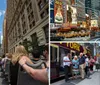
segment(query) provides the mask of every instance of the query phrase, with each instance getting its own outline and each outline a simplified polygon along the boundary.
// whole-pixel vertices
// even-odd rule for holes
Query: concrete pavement
[[[98,71],[94,72],[90,77],[92,78],[90,79],[85,78],[84,80],[78,79],[73,80],[69,80],[69,82],[65,82],[65,80],[64,79],[60,81],[56,82],[50,85],[100,85],[100,71],[96,72]]]
[[[4,78],[1,74],[1,71],[0,73],[0,85],[8,85],[7,80],[6,82]]]

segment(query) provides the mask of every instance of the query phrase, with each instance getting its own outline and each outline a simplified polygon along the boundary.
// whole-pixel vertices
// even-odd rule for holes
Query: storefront
[[[53,38],[53,37],[57,37],[56,38],[59,37],[57,38],[62,37],[64,41],[64,39],[72,38],[76,38],[81,37],[85,39],[85,37],[88,37],[89,39],[90,35],[90,24],[89,19],[87,19],[85,14],[83,10],[81,8],[81,11],[77,9],[80,7],[77,7],[76,2],[76,0],[64,0],[66,1],[58,0],[50,0],[54,3],[51,4],[54,6],[50,6],[50,9],[54,9],[53,10],[53,11],[51,10],[50,15],[50,17],[51,15],[50,20],[53,20],[54,25],[55,26],[50,28],[53,29],[55,29],[55,27],[57,31],[55,34],[54,32],[55,36],[53,36],[52,39],[50,40],[55,40],[55,38]],[[59,25],[61,26],[54,27],[57,26],[55,24]],[[79,16],[80,14],[81,16],[81,17]],[[53,33],[53,32],[54,31],[50,32]],[[57,28],[58,27],[58,30]]]
[[[72,57],[70,57],[71,61],[73,59],[74,55],[79,55],[79,53],[84,51],[83,47],[80,45],[76,43],[54,43],[50,45],[50,51],[51,49],[50,53],[51,51],[50,55],[51,53],[51,80],[53,80],[61,77],[64,76],[63,61],[63,57],[67,55],[67,53],[71,53]],[[70,74],[71,76],[71,73]]]

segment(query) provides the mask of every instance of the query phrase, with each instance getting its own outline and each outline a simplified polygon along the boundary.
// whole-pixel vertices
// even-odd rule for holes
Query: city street
[[[67,84],[64,79],[60,81],[56,82],[50,85],[100,85],[100,71],[97,72],[96,70],[90,77],[91,77],[91,79],[87,79],[87,78],[83,80],[79,79],[73,80],[69,80]]]

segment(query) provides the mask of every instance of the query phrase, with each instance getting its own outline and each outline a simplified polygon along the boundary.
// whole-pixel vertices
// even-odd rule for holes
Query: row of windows
[[[16,29],[15,27],[9,38],[9,44],[11,45],[19,39],[23,37],[21,34],[21,29],[16,30]],[[49,25],[48,24],[44,26],[43,29],[45,34],[46,42],[50,41],[49,40]],[[36,33],[32,35],[31,34],[32,41],[36,41],[35,42],[37,41],[37,37]],[[20,23],[18,23],[18,27],[20,27]],[[20,35],[18,32],[15,31],[20,31]]]
[[[22,20],[23,34],[25,34],[27,32],[26,30],[28,29],[28,26],[26,26],[27,20],[29,20],[29,24],[28,24],[30,29],[32,29],[35,25],[34,13],[33,14],[32,3],[31,0],[26,0],[26,2],[25,2],[26,4],[25,3],[21,11],[21,15],[22,17],[21,17],[21,20]],[[40,15],[42,19],[48,14],[48,7]],[[46,2],[48,2],[48,0],[40,0],[40,2],[42,2],[43,3],[46,4]],[[22,5],[22,0],[20,1],[20,4],[19,4],[21,8],[21,5]],[[25,11],[27,9],[27,13],[24,13]],[[26,19],[27,17],[26,16],[28,16],[28,19]],[[13,25],[12,26],[11,28],[13,28]],[[25,14],[27,15],[25,16]],[[13,22],[17,20],[15,20]],[[25,9],[25,8],[27,8]],[[13,24],[15,24],[13,23]],[[18,15],[18,14],[17,14]],[[16,18],[17,19],[17,18]]]
[[[41,14],[41,15],[42,20],[45,16],[49,14],[49,8],[46,8]]]
[[[49,0],[40,0],[38,3],[38,4],[40,11],[42,10],[44,6],[48,3]]]
[[[34,27],[36,22],[35,21],[34,16],[34,12],[32,8],[32,5],[31,0],[26,0],[26,6],[24,3],[22,10],[21,9],[21,14],[18,16],[20,16],[18,20],[17,19],[17,23],[13,26],[15,27],[12,26],[11,28],[14,28],[11,33],[10,36],[10,41],[11,41],[13,42],[9,44],[11,44],[15,41],[17,41],[20,37],[21,39],[22,34],[26,34],[29,26],[30,30],[31,29]],[[46,8],[45,6],[45,10],[44,10],[42,14],[41,12],[41,18],[44,18],[48,13],[48,7]],[[48,0],[42,0],[46,3]],[[29,24],[28,22],[29,20]],[[23,31],[22,29],[23,27]],[[46,31],[45,33],[47,33]],[[12,39],[14,40],[11,40]]]

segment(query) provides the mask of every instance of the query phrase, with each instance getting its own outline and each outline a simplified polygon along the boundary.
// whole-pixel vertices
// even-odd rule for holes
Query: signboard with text
[[[72,24],[77,25],[77,10],[75,6],[74,7],[75,3],[75,0],[66,0],[66,6],[67,10],[66,8],[67,14],[66,12],[67,18],[67,23],[68,23]]]
[[[54,5],[54,17],[55,19],[54,18],[55,23],[63,23],[63,1],[61,0],[55,0]]]
[[[80,45],[77,43],[54,43],[57,45],[68,48],[71,50],[74,50],[80,52],[84,52],[84,48]]]
[[[54,0],[50,0],[50,23],[54,23]]]

